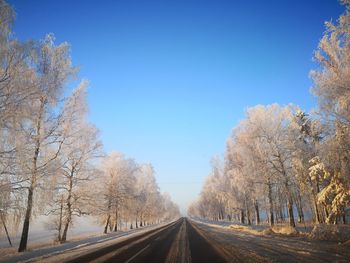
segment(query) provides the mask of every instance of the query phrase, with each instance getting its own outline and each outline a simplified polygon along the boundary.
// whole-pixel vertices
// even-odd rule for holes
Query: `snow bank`
[[[274,226],[272,228],[265,226],[265,228],[257,229],[253,229],[255,228],[251,226],[237,225],[230,225],[229,228],[232,229],[237,230],[251,234],[258,235],[271,235],[275,234],[293,236],[298,236],[299,232],[294,228],[289,226],[284,225],[280,225]]]
[[[262,231],[262,235],[273,235],[274,233],[272,229],[270,228],[268,228]]]
[[[260,231],[256,230],[251,227],[242,225],[237,225],[233,224],[235,225],[230,225],[229,228],[231,229],[238,230],[251,234],[256,235],[260,235],[261,233]]]
[[[350,241],[350,226],[348,225],[330,225],[320,224],[315,226],[309,236],[310,239],[317,240],[326,240],[330,241],[343,242]]]
[[[273,233],[284,235],[293,236],[298,236],[299,234],[299,233],[295,228],[288,225],[279,226],[277,225],[275,226],[273,226],[271,230],[272,230]]]

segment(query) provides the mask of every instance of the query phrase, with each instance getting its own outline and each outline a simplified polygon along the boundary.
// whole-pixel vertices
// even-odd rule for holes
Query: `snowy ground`
[[[196,225],[205,236],[214,243],[218,244],[225,253],[231,256],[233,262],[322,262],[349,262],[350,256],[350,245],[347,243],[339,244],[338,242],[330,241],[311,240],[305,236],[261,235],[256,235],[235,229],[230,229],[226,222],[220,222],[220,224],[202,223],[195,221]]]
[[[58,234],[54,231],[46,229],[45,223],[46,217],[41,217],[31,224],[30,227],[28,242],[29,247],[36,247],[44,244],[49,245],[54,243],[55,235]],[[88,236],[101,234],[103,227],[98,225],[93,219],[88,217],[79,218],[75,221],[74,225],[69,231],[68,235],[68,239],[74,239]],[[11,240],[14,247],[18,247],[20,239],[20,229],[18,229],[17,233],[11,233]],[[9,248],[10,246],[6,236],[0,236],[0,249],[5,248]]]
[[[249,226],[245,225],[235,222],[223,220],[219,221],[208,220],[204,219],[192,219],[192,220],[210,225],[224,227],[228,228],[231,227],[233,228],[237,226],[237,230],[240,226],[242,226],[242,230],[253,230],[249,232],[253,233],[256,232],[256,233],[265,231],[269,229],[270,227],[267,223],[263,223],[259,225],[254,225],[254,224]],[[313,225],[309,223],[304,223],[306,224],[297,224],[296,229],[299,233],[303,233],[307,234],[311,233],[312,229],[313,229]],[[288,222],[283,224],[276,224],[274,229],[276,229],[276,231],[280,228],[282,228],[288,226]]]
[[[127,238],[161,226],[164,224],[148,226],[141,228],[120,232],[106,234],[95,236],[88,238],[84,238],[79,240],[68,242],[64,244],[47,246],[40,248],[30,250],[23,253],[16,253],[9,255],[5,255],[1,252],[7,249],[0,249],[0,262],[20,262],[49,261],[49,257],[54,257],[57,259],[57,255],[63,255],[65,258],[67,255],[71,255],[75,253],[80,253],[81,251],[93,249],[100,246],[104,246],[110,242],[115,242],[123,240],[123,238]]]

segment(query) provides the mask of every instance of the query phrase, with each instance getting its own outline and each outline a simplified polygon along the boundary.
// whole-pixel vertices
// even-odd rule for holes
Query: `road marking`
[[[79,244],[79,245],[72,247],[74,248],[78,248],[92,243],[89,242],[87,243]]]
[[[124,263],[129,263],[130,262],[145,250],[150,246],[150,244],[148,245],[141,250],[128,260]]]

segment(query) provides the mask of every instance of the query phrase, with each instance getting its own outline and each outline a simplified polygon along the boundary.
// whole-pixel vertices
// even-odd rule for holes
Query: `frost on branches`
[[[326,169],[324,164],[320,160],[318,156],[317,156],[310,160],[310,163],[313,165],[309,168],[311,180],[319,180],[323,183],[324,187],[318,195],[318,202],[325,206],[326,216],[326,223],[332,224],[337,223],[337,219],[345,215],[345,208],[350,207],[350,192],[349,185],[345,183],[346,179],[342,177],[341,173],[332,174]]]
[[[223,167],[218,175],[216,166],[206,181],[198,200],[191,205],[188,211],[191,216],[219,220],[224,219],[248,224],[259,223],[264,220],[272,226],[276,223],[288,223],[293,228],[296,224],[294,217],[298,216],[298,223],[304,223],[306,213],[315,224],[324,223],[331,224],[348,223],[346,214],[350,207],[350,14],[350,0],[342,0],[346,10],[335,23],[327,22],[326,29],[315,53],[315,60],[318,64],[318,68],[310,73],[314,84],[311,92],[318,97],[318,107],[309,114],[294,105],[282,106],[275,104],[265,106],[259,105],[248,109],[245,117],[233,130],[232,135],[228,138]],[[266,218],[260,218],[263,213]]]

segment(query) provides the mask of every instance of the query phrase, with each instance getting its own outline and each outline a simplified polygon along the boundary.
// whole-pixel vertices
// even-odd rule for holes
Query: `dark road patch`
[[[192,262],[195,263],[207,263],[205,262],[212,263],[227,262],[223,256],[218,252],[215,249],[205,238],[203,238],[191,224],[191,223],[187,221],[188,222],[187,227],[187,232],[188,236],[191,255]]]
[[[167,255],[178,232],[184,220],[182,220],[174,225],[170,227],[164,232],[163,230],[161,234],[154,237],[150,240],[146,240],[137,245],[133,246],[124,253],[113,258],[110,258],[107,262],[134,262],[132,263],[140,262],[144,262],[161,263],[166,262]]]

